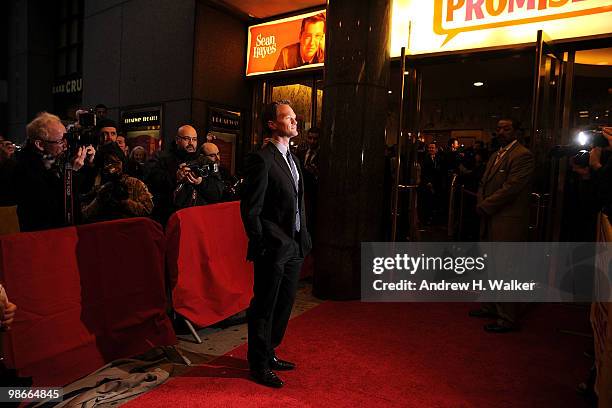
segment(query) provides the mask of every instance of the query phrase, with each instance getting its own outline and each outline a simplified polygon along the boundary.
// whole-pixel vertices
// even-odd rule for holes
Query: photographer
[[[205,143],[200,150],[200,156],[195,160],[191,162],[181,164],[177,172],[177,187],[174,192],[174,203],[177,208],[183,208],[221,202],[224,196],[225,186],[219,165],[219,152],[215,145],[211,143]]]
[[[563,239],[568,239],[590,242],[595,240],[598,213],[603,210],[605,214],[610,212],[611,195],[610,186],[612,179],[610,160],[606,160],[610,153],[610,141],[612,137],[612,128],[605,128],[601,133],[584,131],[578,135],[583,137],[582,147],[570,145],[556,147],[552,154],[558,157],[569,157],[569,164],[574,175],[568,178],[565,189],[567,198],[565,205],[568,212],[572,214],[563,225],[562,232]],[[588,151],[584,148],[588,144],[592,145]],[[584,150],[576,152],[579,148]]]
[[[69,161],[75,175],[73,189],[78,191],[80,182],[87,177],[87,173],[93,171],[93,163],[95,155],[95,150],[92,145],[78,147],[73,150],[72,157],[68,157],[68,148],[65,136],[66,130],[59,117],[42,111],[26,126],[27,142],[25,147],[18,155],[12,182],[15,203],[18,207],[18,213],[21,231],[32,231],[65,226],[64,189],[64,164]]]
[[[114,143],[110,143],[101,147],[98,153],[97,163],[100,170],[93,189],[83,199],[84,204],[82,210],[83,220],[91,222],[150,215],[153,207],[152,197],[144,183],[123,173],[123,162],[121,158],[121,149]]]
[[[172,213],[177,209],[174,203],[174,192],[177,187],[177,175],[180,164],[189,162],[195,160],[198,156],[196,152],[198,137],[195,127],[188,125],[179,126],[175,139],[170,145],[167,151],[158,154],[152,158],[149,162],[145,173],[146,177],[145,181],[154,199],[154,205],[152,217],[159,222],[164,225]]]
[[[610,160],[610,153],[612,150],[612,127],[604,127],[602,130],[602,135],[608,142],[608,147],[593,147],[589,154],[589,165],[594,184],[595,198],[601,211],[609,217],[612,213],[612,160]]]

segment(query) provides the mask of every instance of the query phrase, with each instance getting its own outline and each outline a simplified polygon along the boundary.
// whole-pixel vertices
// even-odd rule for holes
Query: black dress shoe
[[[252,378],[257,382],[263,385],[274,388],[281,388],[284,384],[282,380],[270,369],[262,369],[260,370],[251,370],[250,373]]]
[[[501,325],[497,323],[492,323],[484,325],[484,329],[486,332],[493,333],[506,333],[519,330],[516,326],[513,326]]]
[[[284,371],[293,370],[296,366],[296,364],[292,362],[286,361],[279,359],[275,356],[270,361],[270,368],[274,370]]]
[[[481,318],[488,318],[495,319],[498,317],[496,313],[489,311],[481,309],[476,309],[474,310],[470,310],[468,314],[470,317]]]

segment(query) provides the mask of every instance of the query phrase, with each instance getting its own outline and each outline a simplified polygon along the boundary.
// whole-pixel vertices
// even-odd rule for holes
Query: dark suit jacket
[[[297,157],[292,156],[300,176],[300,185],[296,187],[289,167],[279,151],[274,144],[270,143],[259,151],[248,154],[245,165],[245,179],[241,192],[241,215],[249,241],[247,259],[254,260],[265,253],[270,253],[277,257],[285,256],[297,240],[302,257],[306,256],[312,247],[311,239],[307,229],[304,199],[303,175]],[[300,232],[294,235],[296,195],[300,204]]]
[[[440,191],[443,189],[446,183],[446,166],[441,154],[436,154],[434,162],[428,152],[422,161],[421,176],[421,184],[425,185],[431,182],[435,190]]]
[[[481,226],[481,234],[483,239],[490,241],[523,241],[527,239],[528,232],[530,193],[535,166],[533,154],[517,142],[502,157],[498,163],[494,165],[497,156],[496,152],[491,155],[480,183],[478,194],[478,206],[486,215]]]
[[[50,169],[46,169],[41,156],[32,146],[28,145],[18,155],[11,183],[12,198],[17,206],[17,210],[21,231],[35,231],[66,226],[64,215],[64,169],[57,164]],[[74,174],[73,179],[74,215],[76,224],[80,221],[79,202],[79,192],[89,191],[95,177],[95,168],[86,165]]]

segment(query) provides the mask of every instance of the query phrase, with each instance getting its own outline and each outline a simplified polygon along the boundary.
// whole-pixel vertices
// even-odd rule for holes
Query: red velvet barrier
[[[172,215],[166,228],[168,268],[173,282],[173,304],[176,311],[198,326],[207,326],[222,320],[248,307],[252,295],[253,277],[253,264],[246,261],[247,239],[240,216],[239,201],[183,209]]]
[[[0,278],[5,284],[9,299],[18,306],[17,317],[4,345],[5,354],[9,366],[17,368],[21,376],[33,376],[35,385],[43,386],[64,385],[93,371],[110,361],[144,352],[155,346],[176,344],[176,338],[166,312],[166,298],[164,282],[164,236],[159,224],[144,218],[138,218],[37,232],[15,234],[0,237]]]

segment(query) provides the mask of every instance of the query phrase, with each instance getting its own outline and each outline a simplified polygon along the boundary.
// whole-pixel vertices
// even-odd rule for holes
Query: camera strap
[[[74,218],[74,199],[73,180],[74,172],[70,163],[66,162],[64,166],[64,207],[65,223],[68,225],[74,225],[75,221]]]

